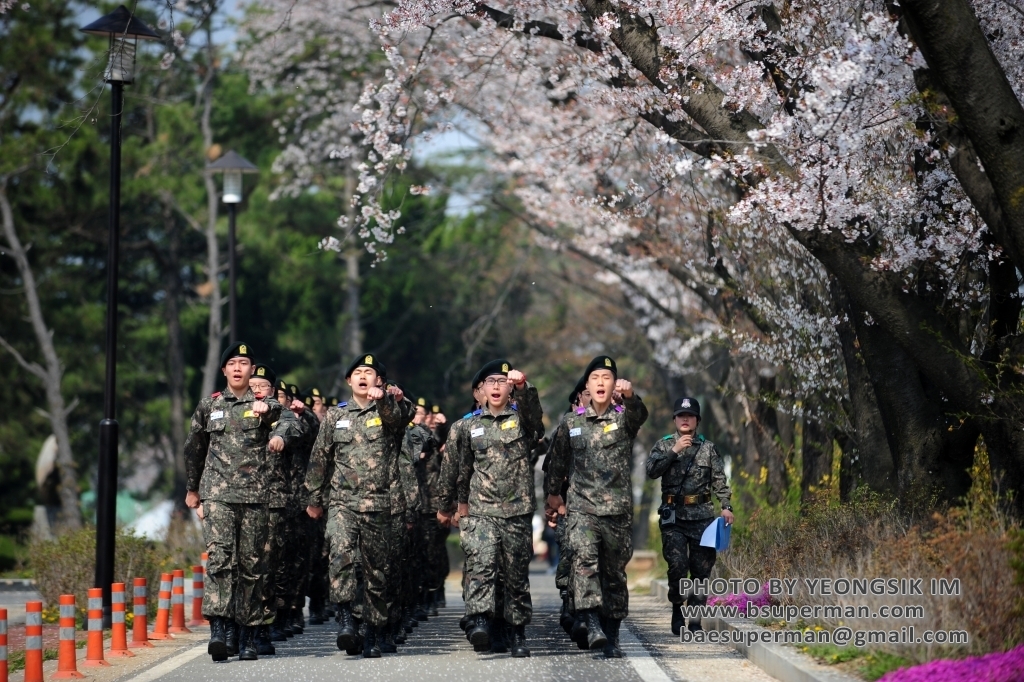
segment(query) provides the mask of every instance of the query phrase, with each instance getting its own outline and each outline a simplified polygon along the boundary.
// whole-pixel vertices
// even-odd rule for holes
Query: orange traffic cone
[[[110,657],[133,657],[136,655],[128,650],[125,617],[125,583],[113,583],[111,587],[111,647],[109,653]]]
[[[31,601],[26,603],[25,652],[25,661],[24,682],[43,682],[43,658],[42,635],[42,601]]]
[[[154,647],[148,640],[147,631],[148,610],[147,601],[147,578],[134,578],[133,589],[133,637],[128,646],[134,648]]]
[[[83,667],[99,667],[111,665],[104,659],[103,644],[103,633],[102,588],[89,588],[88,593],[88,604],[87,619],[88,625],[87,652]]]
[[[189,626],[194,626],[209,625],[208,621],[204,617],[202,611],[202,605],[204,593],[204,567],[200,565],[192,567],[192,618],[188,623]]]
[[[184,589],[184,569],[174,569],[173,574],[171,604],[171,624],[169,632],[176,634],[188,633],[192,632],[185,626]]]
[[[61,595],[59,599],[60,603],[58,672],[54,675],[54,679],[69,679],[84,678],[83,674],[77,670],[76,653],[76,612],[74,595]]]
[[[155,639],[160,640],[173,638],[169,631],[172,574],[168,573],[161,573],[158,605],[154,630],[149,636],[150,639]]]

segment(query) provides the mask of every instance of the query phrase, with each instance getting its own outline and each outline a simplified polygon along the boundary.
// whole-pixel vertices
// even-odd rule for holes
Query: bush
[[[31,542],[28,559],[37,583],[37,588],[49,605],[57,604],[61,594],[75,594],[78,610],[87,608],[87,590],[94,586],[96,531],[92,526],[80,530],[66,533],[53,540]],[[134,577],[146,577],[148,581],[148,595],[151,613],[158,595],[160,571],[171,571],[170,560],[164,548],[129,531],[118,529],[116,537],[114,581],[126,583],[126,602],[131,603]]]

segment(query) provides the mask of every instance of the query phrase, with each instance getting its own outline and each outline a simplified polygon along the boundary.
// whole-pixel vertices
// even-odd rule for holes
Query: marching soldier
[[[236,622],[241,628],[238,645],[240,660],[256,660],[255,635],[264,618],[262,589],[266,566],[268,479],[268,451],[276,455],[284,449],[287,424],[280,423],[281,405],[272,398],[257,399],[248,385],[253,368],[253,348],[243,342],[227,348],[221,359],[221,368],[227,382],[226,390],[201,400],[191,420],[191,428],[184,447],[187,473],[186,506],[196,510],[202,521],[208,556],[206,587],[203,603],[203,614],[211,623],[211,637],[207,650],[215,662],[226,660],[229,653],[228,631]]]
[[[331,492],[326,535],[330,544],[330,598],[338,604],[339,633],[336,641],[338,648],[351,653],[358,652],[357,630],[353,614],[353,603],[356,597],[355,554],[360,553],[366,583],[363,611],[366,633],[362,643],[364,657],[381,657],[377,642],[388,620],[385,579],[386,565],[390,557],[389,543],[392,506],[400,496],[393,493],[401,490],[398,469],[398,444],[412,409],[403,410],[404,395],[397,386],[381,387],[382,365],[372,353],[358,358],[347,371],[346,380],[352,391],[352,401],[327,410],[311,455],[306,481],[309,492],[308,515],[315,519],[323,515],[323,495],[328,487]],[[334,475],[327,479],[328,468],[332,463]]]
[[[628,613],[628,594],[625,567],[632,555],[632,499],[631,470],[633,441],[649,413],[629,381],[617,378],[617,368],[613,358],[599,355],[591,361],[584,373],[590,404],[577,408],[562,421],[554,434],[549,452],[551,458],[546,483],[547,507],[554,510],[567,509],[567,537],[574,554],[571,582],[575,608],[586,625],[588,648],[602,647],[607,658],[621,658],[617,635],[621,622]],[[567,499],[561,498],[562,484],[567,478],[569,483]],[[622,405],[614,404],[614,395],[621,396]]]
[[[665,436],[654,445],[646,464],[647,475],[652,479],[661,478],[662,501],[660,522],[664,557],[668,565],[669,599],[672,605],[672,633],[679,636],[683,623],[682,606],[685,600],[690,606],[706,604],[707,596],[689,595],[688,600],[678,590],[682,578],[709,579],[716,559],[716,548],[700,546],[702,535],[714,518],[712,492],[718,500],[726,523],[733,524],[734,518],[730,504],[731,491],[726,479],[723,460],[714,445],[696,432],[700,419],[700,404],[695,398],[683,397],[676,400],[673,407],[675,433]],[[701,630],[700,618],[691,618],[687,626],[691,631]]]
[[[468,504],[468,516],[460,521],[467,558],[467,613],[470,617],[467,634],[476,651],[490,649],[490,620],[502,616],[514,629],[512,657],[526,657],[530,655],[525,638],[525,627],[532,615],[528,573],[532,541],[532,520],[535,504],[530,454],[534,434],[543,429],[542,410],[536,388],[528,384],[525,376],[504,360],[496,360],[482,367],[484,408],[466,420],[455,443],[459,465],[458,484],[450,479],[440,486],[445,496],[440,501],[439,519],[444,525],[452,522],[453,488],[459,487],[460,504]],[[497,613],[496,584],[500,575],[503,581],[504,593],[502,613]],[[467,497],[461,498],[463,480],[468,482]]]

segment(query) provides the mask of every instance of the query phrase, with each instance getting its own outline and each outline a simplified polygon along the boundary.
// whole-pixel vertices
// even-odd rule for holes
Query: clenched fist
[[[633,398],[633,389],[630,381],[623,379],[616,380],[614,390],[625,398]]]

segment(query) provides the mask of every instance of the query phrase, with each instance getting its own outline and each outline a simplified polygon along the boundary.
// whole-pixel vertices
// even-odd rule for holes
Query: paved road
[[[531,574],[535,618],[526,631],[533,657],[526,659],[512,659],[507,655],[475,654],[457,625],[464,610],[455,585],[448,583],[448,606],[439,616],[419,626],[398,654],[370,660],[348,656],[335,647],[335,624],[308,627],[305,633],[277,646],[277,655],[252,662],[229,661],[215,664],[205,655],[205,646],[191,649],[137,678],[136,682],[191,682],[214,679],[225,682],[292,682],[296,680],[334,682],[352,675],[361,680],[400,680],[404,682],[447,682],[451,680],[488,682],[557,680],[561,682],[667,682],[675,679],[708,679],[771,680],[732,651],[724,648],[699,655],[715,674],[700,678],[692,677],[692,671],[680,671],[659,653],[660,645],[644,644],[656,636],[661,641],[671,641],[667,633],[643,632],[652,628],[637,624],[637,632],[623,628],[621,640],[627,658],[607,661],[602,655],[579,650],[567,639],[558,624],[559,601],[553,578],[541,572]],[[733,669],[740,676],[723,675]]]

